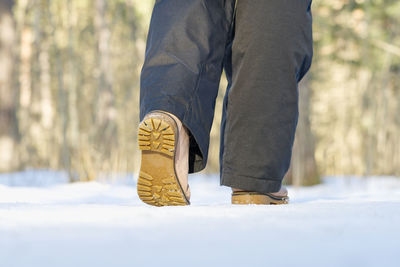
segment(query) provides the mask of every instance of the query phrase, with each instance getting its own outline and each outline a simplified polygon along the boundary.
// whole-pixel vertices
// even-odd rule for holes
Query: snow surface
[[[218,176],[191,175],[192,205],[185,207],[168,207],[160,208],[148,206],[140,202],[136,194],[135,177],[129,175],[125,180],[117,179],[112,182],[68,183],[65,174],[59,172],[41,171],[28,172],[0,175],[0,267],[29,266],[51,267],[62,266],[189,266],[323,266],[363,266],[400,266],[400,178],[390,177],[325,177],[323,184],[311,187],[289,188],[291,204],[278,206],[230,206],[230,189],[219,186]]]

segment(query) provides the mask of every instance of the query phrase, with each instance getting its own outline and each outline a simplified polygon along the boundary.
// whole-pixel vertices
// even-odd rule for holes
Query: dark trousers
[[[236,0],[200,0],[157,0],[153,12],[147,42],[145,60],[141,74],[140,119],[152,110],[164,110],[176,115],[190,132],[189,173],[203,170],[207,161],[210,133],[221,74],[224,68],[228,81],[228,86],[224,100],[221,128],[221,146],[220,150],[221,184],[246,190],[262,192],[275,192],[279,190],[284,176],[289,168],[296,127],[298,119],[298,83],[309,69],[312,57],[312,31],[311,0]]]

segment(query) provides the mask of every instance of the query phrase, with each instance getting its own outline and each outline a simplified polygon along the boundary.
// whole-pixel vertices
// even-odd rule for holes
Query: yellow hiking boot
[[[233,189],[232,198],[232,204],[247,205],[251,204],[264,205],[271,205],[288,204],[289,200],[287,188],[283,187],[278,192],[274,193],[263,193],[250,191],[246,191],[238,189]]]
[[[141,163],[137,187],[137,191],[140,199],[147,204],[155,206],[167,206],[190,205],[190,191],[188,183],[188,165],[189,137],[188,132],[177,117],[172,114],[162,111],[148,113],[139,125],[138,136],[139,149],[142,150],[141,155]]]

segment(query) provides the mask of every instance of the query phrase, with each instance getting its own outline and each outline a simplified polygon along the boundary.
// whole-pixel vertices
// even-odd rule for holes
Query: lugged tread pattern
[[[140,199],[147,204],[155,206],[183,206],[187,204],[182,192],[179,187],[175,179],[155,179],[145,172],[141,171],[139,175],[137,187],[137,191]],[[162,184],[155,184],[161,180]]]
[[[142,164],[137,183],[137,192],[140,198],[144,203],[155,206],[180,206],[189,205],[180,186],[174,174],[165,174],[162,172],[154,173],[152,169],[146,166],[144,172]],[[175,146],[175,133],[173,127],[168,121],[163,119],[162,117],[151,116],[140,123],[138,133],[138,139],[139,149],[143,151],[159,152],[160,154],[153,154],[152,157],[161,157],[162,154],[171,157],[172,165],[174,160]],[[149,174],[148,172],[153,173],[153,175]],[[142,151],[142,158],[144,155]]]
[[[174,132],[172,128],[168,123],[161,119],[157,118],[149,118],[140,123],[139,127],[138,138],[139,150],[148,150],[160,152],[170,156],[174,156],[175,144],[175,136]]]

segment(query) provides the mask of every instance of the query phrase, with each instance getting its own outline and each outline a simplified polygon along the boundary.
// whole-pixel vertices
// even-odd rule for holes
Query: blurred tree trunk
[[[96,149],[98,153],[89,161],[95,161],[92,163],[88,162],[87,166],[94,166],[95,170],[87,172],[95,174],[99,169],[106,170],[112,169],[112,163],[104,159],[111,159],[112,149],[115,147],[117,139],[116,128],[116,117],[117,111],[115,107],[115,97],[113,89],[113,79],[111,62],[111,32],[109,23],[106,15],[108,10],[108,2],[105,0],[95,0],[95,13],[94,22],[97,45],[97,54],[98,66],[95,70],[95,76],[97,79],[97,86],[92,108],[94,123],[91,133],[94,142],[97,146]],[[95,178],[91,174],[88,178],[91,180]]]
[[[293,150],[291,164],[290,168],[284,180],[287,183],[297,186],[318,184],[320,181],[319,173],[318,172],[314,154],[315,150],[315,141],[311,129],[310,121],[311,109],[310,111],[311,103],[311,89],[309,83],[309,75],[306,75],[299,86],[299,118]]]
[[[106,18],[107,4],[107,0],[96,0],[96,10],[95,25],[98,38],[97,40],[98,50],[99,76],[97,92],[96,105],[97,105],[94,111],[97,125],[103,131],[100,131],[102,136],[108,138],[112,136],[114,125],[115,116],[116,114],[113,87],[112,71],[110,53],[110,46],[111,32]]]
[[[14,63],[15,56],[14,52],[15,40],[15,23],[12,10],[15,4],[13,0],[1,0],[0,3],[0,171],[5,171],[11,168],[15,168],[17,164],[16,159],[15,150],[17,138],[16,130],[17,128],[15,115],[16,113],[16,95],[13,89],[13,79]]]
[[[42,130],[41,137],[41,142],[38,143],[40,153],[40,157],[53,168],[57,166],[57,157],[48,157],[48,155],[56,155],[57,151],[58,151],[54,145],[53,134],[55,123],[55,116],[56,114],[51,87],[51,72],[50,74],[51,66],[50,57],[51,39],[49,33],[49,28],[45,26],[49,24],[49,0],[41,0],[39,5],[37,14],[38,18],[37,27],[38,34],[37,41],[37,63],[39,64],[38,68],[38,82],[39,86],[38,91],[39,96],[38,98],[39,108],[38,112],[40,120],[38,122]]]
[[[19,61],[18,70],[18,82],[19,86],[18,91],[18,108],[17,112],[18,118],[18,125],[21,135],[18,151],[22,166],[28,165],[32,166],[34,157],[32,157],[33,149],[30,142],[30,136],[32,132],[31,125],[31,113],[32,91],[32,86],[33,82],[32,75],[32,64],[33,48],[34,34],[32,28],[27,19],[26,13],[29,8],[27,2],[21,1],[21,5],[18,14],[18,24],[19,46],[18,57]]]
[[[79,119],[78,110],[79,106],[78,99],[78,77],[77,72],[76,47],[75,33],[77,21],[77,15],[75,12],[73,0],[68,0],[67,3],[68,25],[68,53],[69,59],[67,65],[67,71],[69,79],[67,80],[68,96],[68,119],[69,121],[67,137],[68,136],[70,150],[70,168],[75,170],[78,177],[89,177],[82,172],[82,168],[80,168],[79,157],[77,152],[80,148],[79,131]],[[72,178],[72,170],[70,171],[70,180],[76,180],[76,177]]]
[[[49,44],[53,55],[54,72],[53,72],[56,88],[55,93],[57,101],[56,117],[57,125],[55,128],[58,134],[56,138],[58,142],[56,144],[59,157],[58,158],[58,165],[68,173],[69,180],[72,182],[76,179],[71,166],[71,151],[68,136],[69,115],[68,110],[68,90],[65,85],[65,73],[63,53],[62,49],[63,45],[55,38],[57,31],[61,31],[63,28],[59,25],[60,21],[58,17],[59,8],[57,10],[57,5],[51,10],[51,1],[45,0],[44,3],[47,3],[48,9],[48,22],[50,30],[49,36],[52,36],[51,43]]]

